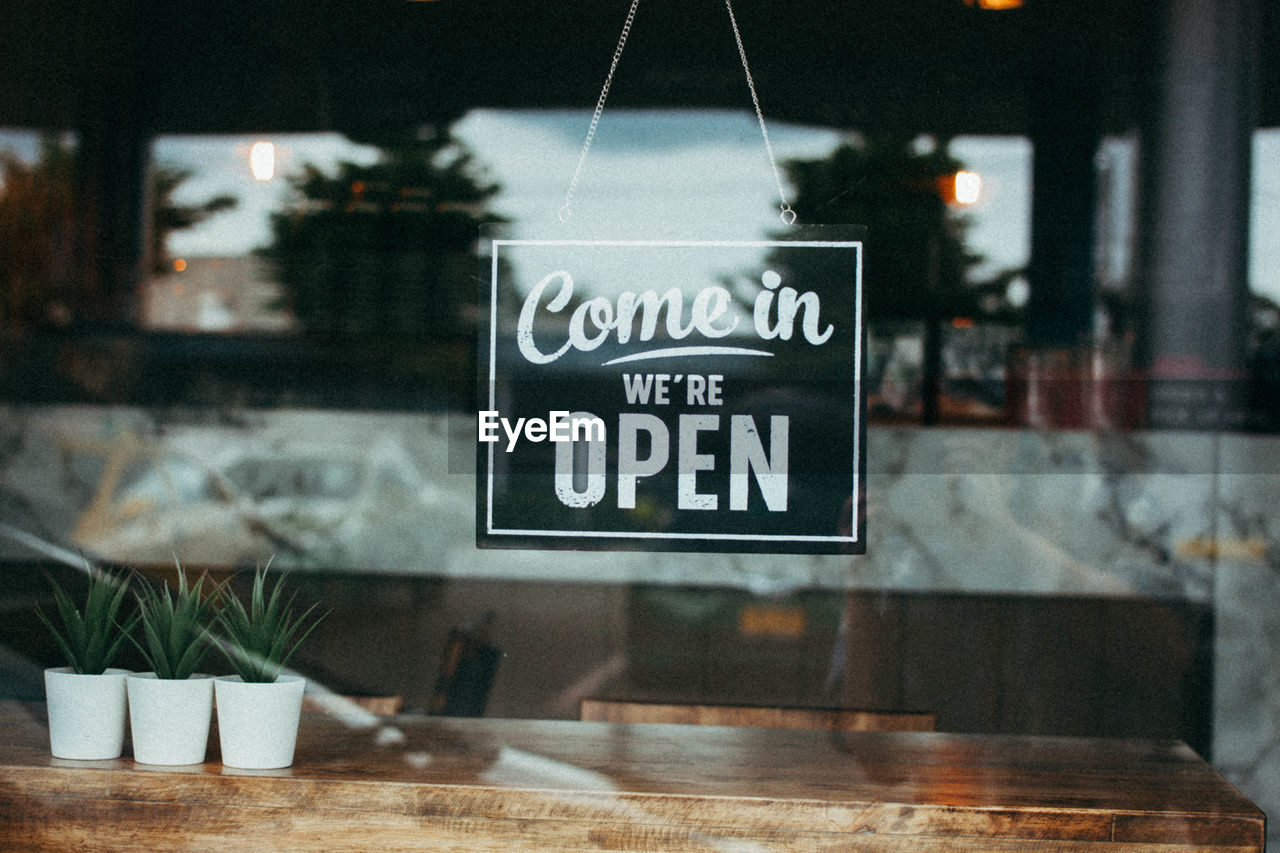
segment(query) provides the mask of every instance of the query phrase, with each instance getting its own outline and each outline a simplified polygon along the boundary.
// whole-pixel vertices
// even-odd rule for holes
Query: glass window
[[[318,13],[307,33],[260,18],[243,45],[199,9],[181,11],[158,56],[128,28],[82,63],[89,70],[126,69],[91,88],[69,68],[40,85],[30,68],[0,85],[0,510],[22,537],[0,537],[0,556],[29,573],[65,552],[160,573],[178,560],[225,574],[258,563],[289,570],[303,597],[334,609],[298,662],[353,693],[398,694],[410,711],[426,711],[450,629],[485,620],[505,654],[489,701],[491,715],[571,718],[589,691],[680,700],[933,709],[943,730],[1185,738],[1273,811],[1280,777],[1274,720],[1276,682],[1276,381],[1280,367],[1280,132],[1264,125],[1253,134],[1248,226],[1204,207],[1231,146],[1190,144],[1164,128],[1217,131],[1240,117],[1180,114],[1193,99],[1158,98],[1157,13],[1121,3],[1087,27],[1046,5],[949,2],[907,21],[890,8],[838,29],[809,9],[748,13],[746,35],[773,45],[756,81],[773,151],[766,149],[731,40],[709,54],[700,15],[646,43],[640,27],[574,182],[607,54],[591,67],[594,24],[565,30],[569,53],[501,56],[505,30],[424,51],[427,21],[457,3],[393,3],[353,22]],[[477,238],[481,225],[505,223],[517,237],[553,230],[572,185],[574,219],[618,235],[649,224],[775,233],[781,189],[806,223],[866,224],[866,554],[862,556],[476,548]],[[1189,420],[1239,391],[1242,420],[1184,428],[1151,427],[1152,376],[1177,373],[1169,393]],[[1262,124],[1276,122],[1272,72],[1260,86]],[[1178,253],[1190,244],[1212,248],[1202,268]],[[1204,361],[1218,345],[1240,357],[1226,367]],[[1152,319],[1170,305],[1182,311],[1166,328]],[[25,31],[57,40],[24,11]],[[741,271],[726,266],[718,280],[736,288]]]

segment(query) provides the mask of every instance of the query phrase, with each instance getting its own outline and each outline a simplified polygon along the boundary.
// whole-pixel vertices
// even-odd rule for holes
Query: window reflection
[[[316,337],[370,342],[375,329],[379,339],[468,337],[474,316],[468,241],[480,217],[499,215],[511,221],[514,234],[533,232],[550,220],[556,173],[546,164],[571,161],[584,118],[576,113],[537,113],[479,110],[451,125],[382,147],[352,143],[333,133],[271,137],[160,137],[152,155],[167,171],[165,220],[182,224],[159,232],[154,275],[144,284],[141,327],[160,331]],[[871,316],[872,337],[890,342],[889,374],[872,373],[872,418],[918,419],[924,409],[922,386],[932,369],[941,370],[941,417],[997,424],[1004,416],[1003,384],[1005,352],[1018,338],[1019,270],[1027,263],[1029,148],[1022,138],[962,138],[910,149],[921,162],[953,152],[984,181],[981,202],[953,215],[974,247],[965,280],[977,299],[969,309],[948,309],[941,357],[909,354],[928,343],[927,325],[914,328]],[[775,226],[768,181],[733,180],[758,171],[758,141],[746,114],[709,112],[689,114],[620,111],[602,129],[578,215],[622,232],[648,220],[715,219],[742,213],[764,233]],[[864,150],[868,141],[817,128],[781,125],[773,133],[783,161],[818,163],[843,144]],[[821,201],[809,221],[866,221],[867,211],[841,211]],[[928,254],[897,252],[884,239],[905,237],[900,224],[877,227],[882,258]],[[251,165],[271,145],[276,180],[257,181]],[[836,187],[829,195],[848,205],[848,192]],[[441,197],[435,185],[454,186]]]
[[[474,226],[499,217],[529,236],[553,224],[590,117],[579,98],[586,63],[538,47],[511,63],[505,49],[545,16],[535,9],[480,44],[457,38],[421,57],[422,34],[466,31],[466,3],[402,3],[352,21],[269,10],[223,28],[212,11],[169,15],[160,54],[122,25],[110,42],[87,37],[97,23],[137,23],[127,9],[84,3],[86,30],[69,40],[71,7],[17,15],[38,60],[6,85],[4,121],[29,121],[46,101],[53,133],[0,131],[0,452],[0,519],[97,557],[148,564],[265,562],[297,568],[340,612],[317,637],[316,672],[426,708],[440,638],[481,609],[494,609],[507,652],[494,713],[566,716],[587,688],[685,690],[691,697],[814,703],[829,699],[827,672],[845,675],[845,700],[936,703],[943,727],[1165,734],[1193,739],[1258,790],[1274,790],[1279,753],[1256,691],[1275,655],[1274,566],[1280,323],[1280,133],[1255,132],[1249,269],[1239,270],[1241,192],[1216,209],[1203,200],[1231,182],[1213,174],[1240,146],[1189,141],[1194,132],[1248,131],[1244,80],[1184,74],[1206,97],[1182,98],[1156,72],[1183,67],[1210,43],[1164,51],[1155,32],[1191,7],[1117,3],[1096,28],[1056,5],[964,0],[907,22],[883,7],[832,39],[812,14],[757,18],[757,38],[781,37],[758,61],[765,109],[831,127],[770,122],[775,149],[804,198],[801,221],[871,223],[868,268],[877,284],[868,336],[868,554],[861,558],[477,551],[474,546]],[[731,221],[764,234],[778,227],[771,171],[749,110],[616,110],[610,105],[575,199],[574,218],[615,233],[649,222],[698,228]],[[1245,341],[1248,372],[1171,389],[1173,415],[1191,418],[1218,408],[1195,392],[1245,387],[1249,419],[1187,431],[1135,431],[1147,404],[1134,352],[1144,314],[1170,308],[1157,356],[1195,361]],[[743,95],[735,56],[722,78],[699,40],[700,12],[676,38],[641,26],[615,96],[636,105],[660,89],[674,102],[727,104]],[[795,634],[748,635],[742,615],[761,601],[805,610]],[[937,181],[966,171],[982,176],[975,203],[948,206]],[[147,112],[170,128],[226,128],[238,135],[152,135]],[[1188,275],[1136,298],[1157,261]],[[563,34],[582,47],[617,35],[591,26]],[[1138,207],[1138,171],[1144,204],[1162,199],[1175,228]],[[1224,37],[1214,68],[1246,70]],[[1070,341],[1035,341],[1031,314]],[[1028,137],[947,136],[978,125]],[[271,132],[287,128],[343,128],[361,134]],[[1069,236],[1038,235],[1031,252],[1033,222]],[[1203,270],[1179,248],[1204,248]],[[527,108],[463,110],[486,101]],[[457,73],[478,56],[485,74]]]

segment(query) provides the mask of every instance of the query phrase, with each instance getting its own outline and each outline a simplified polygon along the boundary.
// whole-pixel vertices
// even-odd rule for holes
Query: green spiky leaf
[[[89,585],[83,609],[78,609],[70,597],[50,575],[45,575],[52,589],[58,621],[47,615],[37,606],[37,616],[50,631],[60,651],[73,671],[83,674],[100,674],[110,667],[125,640],[129,638],[140,616],[134,612],[122,624],[120,614],[129,584],[129,577],[102,570],[89,569]]]
[[[283,598],[283,578],[277,580],[268,595],[266,579],[269,566],[256,570],[247,605],[238,597],[227,594],[217,615],[226,642],[221,649],[244,682],[273,682],[306,638],[323,619],[323,615],[312,617],[316,604],[295,616],[294,609],[295,594]]]
[[[185,572],[181,565],[177,564],[178,583],[176,592],[172,592],[167,584],[159,588],[143,584],[137,598],[145,643],[134,642],[159,679],[185,679],[194,673],[207,655],[211,644],[211,629],[214,619],[214,602],[221,590],[217,587],[206,594],[203,586],[206,579],[203,575],[192,585],[188,585]]]

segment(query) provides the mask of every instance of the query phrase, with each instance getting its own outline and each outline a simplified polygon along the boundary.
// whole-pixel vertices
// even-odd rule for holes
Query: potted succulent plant
[[[70,596],[49,576],[60,626],[37,606],[37,615],[49,630],[67,662],[67,666],[46,669],[45,676],[51,751],[56,758],[95,760],[118,758],[122,753],[126,718],[126,670],[110,667],[136,623],[139,614],[134,613],[121,623],[120,614],[129,584],[128,577],[90,568],[88,589],[83,609],[77,609]]]
[[[203,763],[205,757],[212,713],[213,677],[196,672],[210,650],[216,588],[206,595],[203,576],[190,586],[181,564],[177,566],[177,592],[164,583],[160,588],[144,583],[137,598],[144,642],[134,641],[151,668],[151,672],[130,674],[127,679],[130,725],[135,760],[145,764],[178,765]]]
[[[281,673],[303,640],[312,632],[323,616],[312,617],[315,605],[295,615],[296,592],[285,599],[282,578],[267,592],[267,567],[256,570],[247,605],[238,597],[226,592],[217,616],[223,634],[221,648],[237,674],[218,678],[215,682],[219,737],[223,764],[230,767],[253,769],[283,768],[292,765],[306,680],[298,676]]]

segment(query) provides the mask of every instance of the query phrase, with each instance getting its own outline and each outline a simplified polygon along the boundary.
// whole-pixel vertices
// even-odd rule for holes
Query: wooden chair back
[[[658,723],[846,731],[934,731],[937,717],[933,712],[876,711],[839,709],[662,703],[586,698],[581,701],[579,719],[584,721],[632,723]]]

